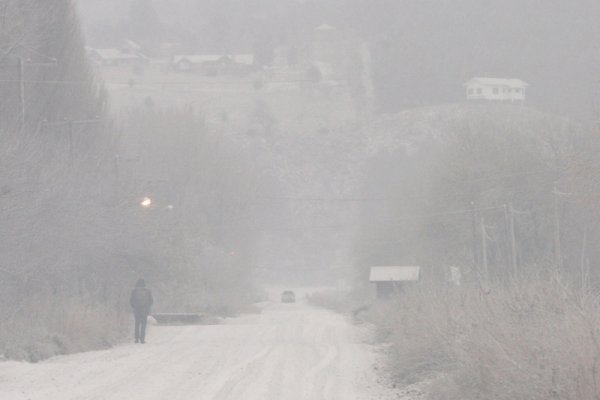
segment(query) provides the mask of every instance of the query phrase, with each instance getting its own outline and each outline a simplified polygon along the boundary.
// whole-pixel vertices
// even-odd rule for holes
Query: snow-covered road
[[[364,342],[364,332],[354,326],[343,316],[302,304],[282,304],[275,302],[267,302],[261,305],[262,313],[232,319],[220,325],[206,326],[167,327],[149,326],[148,344],[142,345],[129,344],[108,350],[59,357],[37,364],[10,362],[0,363],[0,400],[116,400],[120,399],[133,400],[268,400],[321,399],[342,400],[367,399],[371,400],[393,398],[393,393],[379,385],[372,367],[375,357],[374,348]]]

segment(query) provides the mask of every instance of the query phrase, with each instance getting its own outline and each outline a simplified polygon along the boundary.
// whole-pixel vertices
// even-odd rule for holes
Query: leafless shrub
[[[351,306],[349,292],[332,289],[328,290],[320,290],[307,294],[307,300],[309,304],[339,312],[346,312]]]
[[[442,288],[422,288],[409,291],[386,305],[377,318],[380,324],[388,330],[388,337],[394,346],[393,362],[398,378],[406,382],[411,382],[438,376],[437,384],[433,385],[431,397],[438,399],[488,398],[492,399],[596,399],[600,392],[598,387],[600,352],[598,342],[600,301],[596,294],[567,283],[559,277],[552,275],[544,277],[533,277],[508,285],[493,287],[489,294],[484,294],[476,287]]]

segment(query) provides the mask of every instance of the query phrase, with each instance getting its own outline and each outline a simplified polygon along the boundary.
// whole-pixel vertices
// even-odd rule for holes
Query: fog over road
[[[373,363],[376,357],[375,348],[364,341],[368,336],[362,328],[354,326],[343,316],[324,310],[311,307],[303,303],[286,304],[271,301],[261,304],[262,312],[229,320],[221,325],[203,326],[168,327],[150,326],[147,345],[126,344],[109,350],[59,357],[37,364],[10,362],[0,363],[0,398],[4,400],[79,399],[175,400],[179,399],[234,400],[295,400],[331,399],[342,400],[367,399],[371,400],[393,398],[391,392],[377,383]]]

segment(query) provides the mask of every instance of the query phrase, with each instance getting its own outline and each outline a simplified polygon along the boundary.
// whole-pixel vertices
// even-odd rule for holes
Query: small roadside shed
[[[420,280],[421,268],[418,266],[372,266],[370,269],[369,281],[375,285],[378,298],[387,298],[392,294],[401,290],[404,285],[411,282],[416,282]]]

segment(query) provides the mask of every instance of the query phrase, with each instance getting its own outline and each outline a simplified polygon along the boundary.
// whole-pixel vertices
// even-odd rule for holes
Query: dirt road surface
[[[380,385],[372,365],[376,357],[374,347],[365,343],[365,333],[342,316],[325,310],[314,308],[302,303],[286,304],[270,301],[261,305],[262,312],[229,320],[220,325],[202,326],[169,327],[150,326],[146,345],[127,344],[108,350],[59,357],[37,364],[10,362],[0,363],[0,399],[5,400],[196,400],[371,400],[396,398],[391,390]]]

